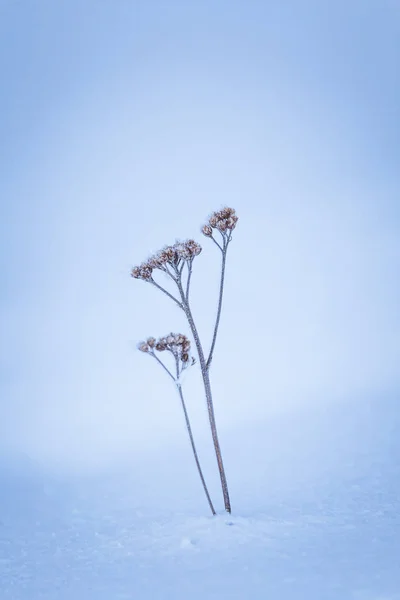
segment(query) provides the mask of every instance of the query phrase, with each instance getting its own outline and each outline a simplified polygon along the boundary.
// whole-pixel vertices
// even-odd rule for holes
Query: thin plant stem
[[[176,283],[176,279],[175,277],[171,272],[168,267],[168,265],[166,265],[165,268],[165,273],[168,274]]]
[[[183,305],[180,303],[178,299],[177,299],[170,293],[161,286],[153,279],[151,281],[152,284],[165,294],[170,298],[182,309],[183,309]]]
[[[196,448],[188,415],[186,405],[183,394],[181,385],[178,382],[176,385],[179,395],[181,402],[182,407],[184,414],[186,425],[193,453],[197,468],[203,487],[205,494],[213,516],[217,515],[216,514],[206,483],[204,477],[200,464]]]
[[[196,346],[205,390],[207,405],[209,420],[212,436],[219,471],[224,501],[225,509],[228,513],[231,513],[231,507],[227,482],[219,441],[215,418],[210,379],[203,350],[200,339],[193,317],[189,303],[185,301],[185,296],[181,281],[178,281],[177,284],[181,295],[183,308],[189,323]]]
[[[192,259],[188,264],[188,275],[186,287],[186,294],[185,299],[186,297],[186,302],[189,302],[190,283],[191,282],[192,270]]]
[[[220,284],[218,304],[216,320],[213,335],[212,342],[209,354],[206,363],[206,367],[209,371],[212,362],[213,354],[216,342],[218,331],[221,314],[222,305],[224,288],[225,273],[226,261],[228,242],[226,242],[222,251],[222,258],[221,271]]]
[[[177,355],[175,355],[176,371],[176,379],[163,362],[158,358],[153,351],[150,355],[154,357],[172,379],[175,383],[180,399],[184,415],[186,426],[188,433],[193,453],[197,468],[202,484],[209,505],[213,515],[217,515],[213,505],[205,480],[201,467],[196,447],[186,406],[181,385],[179,382],[180,371],[179,364],[179,360]]]
[[[221,246],[212,235],[211,237],[212,241],[216,244],[221,251],[222,252],[223,252],[223,248]]]
[[[155,358],[156,360],[167,373],[172,379],[174,382],[176,381],[173,375],[172,374],[166,366],[158,357],[154,352],[151,352],[151,356]]]

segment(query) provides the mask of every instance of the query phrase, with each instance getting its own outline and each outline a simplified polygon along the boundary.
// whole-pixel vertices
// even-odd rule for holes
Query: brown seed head
[[[145,264],[141,265],[141,270],[140,274],[142,279],[145,280],[149,281],[152,277],[152,267],[147,263],[143,263]]]
[[[156,343],[156,339],[153,337],[149,337],[147,340],[147,342],[148,346],[152,349],[154,348]]]
[[[159,252],[157,256],[157,260],[160,266],[163,266],[169,261],[167,253],[163,250]]]
[[[191,254],[190,250],[185,243],[177,243],[175,246],[177,256],[181,259],[183,260],[187,260],[191,258]]]
[[[177,358],[186,363],[190,360],[190,340],[184,335],[180,333],[174,333],[172,332],[166,336],[159,338],[154,347],[158,351],[163,351],[167,350],[174,354]],[[151,347],[150,343],[155,338],[149,338],[147,344]]]
[[[163,251],[169,262],[174,262],[176,259],[176,250],[174,246],[167,246]]]
[[[238,216],[235,214],[233,214],[230,218],[230,222],[233,224],[229,226],[231,227],[229,228],[233,229],[235,228],[238,221]]]
[[[235,215],[235,210],[231,208],[227,207],[223,207],[219,212],[219,217],[222,219],[228,219],[233,216],[234,213]]]
[[[213,213],[209,219],[209,224],[211,228],[215,228],[219,220],[217,213]]]
[[[192,258],[193,257],[197,256],[201,253],[202,249],[201,245],[199,244],[194,240],[191,239],[186,242],[186,246],[190,253]]]
[[[190,260],[201,253],[202,249],[200,245],[193,240],[188,240],[184,242],[177,242],[174,247],[175,247],[177,257],[182,260]]]
[[[138,345],[138,349],[142,352],[149,352],[149,346],[147,342],[140,342]]]
[[[215,212],[210,216],[208,226],[207,225],[203,227],[203,233],[206,235],[210,235],[207,227],[212,229],[213,228],[217,229],[223,234],[228,231],[232,231],[236,226],[238,218],[234,209],[229,207],[225,207],[219,211]]]
[[[162,253],[164,252],[159,252],[151,257],[148,261],[148,264],[154,269],[158,269],[156,268],[162,269],[166,262],[167,262],[167,257]]]
[[[178,242],[171,246],[167,246],[152,256],[145,262],[138,266],[133,267],[131,270],[131,277],[148,281],[152,280],[152,270],[157,269],[166,270],[166,265],[169,264],[175,268],[180,260],[186,261],[191,260],[196,256],[200,254],[202,250],[201,246],[193,240],[188,240],[184,242]]]
[[[216,227],[219,231],[223,233],[227,231],[228,228],[226,220],[221,219],[221,220],[218,221]]]
[[[204,225],[201,230],[204,235],[208,237],[211,237],[212,235],[212,227],[209,225]]]
[[[141,279],[147,281],[151,280],[152,278],[152,266],[148,263],[143,263],[138,267],[134,267],[131,271],[131,276],[137,279]]]

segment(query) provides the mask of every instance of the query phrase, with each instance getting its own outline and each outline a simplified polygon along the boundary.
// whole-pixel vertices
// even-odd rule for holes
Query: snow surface
[[[400,418],[397,400],[353,403],[279,418],[223,435],[223,446],[234,511],[232,515],[222,514],[211,518],[189,451],[188,441],[159,457],[137,457],[110,474],[85,476],[49,475],[31,465],[3,460],[1,468],[0,533],[0,600],[61,600],[196,599],[347,600],[400,600]],[[212,455],[202,451],[213,497],[218,507],[222,506]]]

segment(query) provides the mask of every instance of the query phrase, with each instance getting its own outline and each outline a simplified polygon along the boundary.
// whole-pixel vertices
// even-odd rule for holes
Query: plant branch
[[[183,304],[176,298],[170,293],[161,286],[153,279],[150,282],[161,291],[165,294],[171,299],[182,309],[183,309]]]
[[[187,304],[189,301],[189,296],[190,286],[192,271],[192,266],[193,262],[192,260],[188,262],[188,275],[186,287],[186,293],[185,297]]]
[[[162,367],[172,379],[175,383],[176,381],[176,379],[175,378],[166,366],[158,357],[153,351],[151,354],[151,356],[155,358],[156,360]]]
[[[179,382],[180,373],[179,364],[179,359],[177,355],[177,354],[174,355],[176,366],[176,382]]]
[[[216,320],[214,328],[213,336],[210,351],[206,362],[206,366],[209,371],[212,362],[213,354],[216,342],[220,320],[221,315],[223,295],[224,287],[225,271],[227,251],[227,247],[229,242],[225,242],[222,254],[221,274],[220,283],[218,304]]]
[[[176,278],[170,270],[168,266],[168,265],[169,264],[165,265],[165,269],[164,269],[166,273],[174,280],[172,281],[176,282]]]
[[[212,240],[218,247],[221,251],[222,252],[223,252],[223,248],[221,246],[213,236],[212,235],[210,236]]]
[[[184,414],[186,426],[188,432],[191,445],[196,464],[206,497],[212,513],[214,516],[216,513],[206,484],[200,464],[195,444],[185,402],[184,399],[181,385],[177,384],[177,388],[180,398],[182,407]]]
[[[221,484],[224,500],[225,510],[231,514],[231,507],[228,488],[218,436],[215,418],[209,374],[206,363],[202,346],[196,326],[193,317],[189,303],[186,301],[184,292],[181,281],[177,281],[177,285],[181,296],[183,308],[189,323],[196,346],[199,358],[200,366],[205,390],[209,420],[216,457],[220,476]]]

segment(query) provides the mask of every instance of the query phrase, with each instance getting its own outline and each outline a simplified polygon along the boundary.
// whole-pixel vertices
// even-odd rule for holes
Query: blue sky
[[[134,350],[137,339],[185,327],[180,315],[150,288],[129,278],[129,268],[160,247],[178,237],[195,236],[208,213],[226,203],[235,207],[241,219],[230,254],[225,308],[213,374],[217,410],[222,429],[235,427],[244,419],[255,420],[305,404],[356,399],[398,391],[400,220],[399,187],[400,8],[396,1],[344,2],[109,2],[21,2],[5,0],[0,5],[0,60],[2,91],[0,98],[2,324],[0,425],[1,449],[26,453],[39,461],[96,466],[156,439],[159,446],[172,439],[182,426],[172,387]],[[195,309],[205,338],[210,332],[217,283],[217,256],[204,238],[195,281]],[[199,383],[194,374],[188,383],[192,413],[205,416]]]

